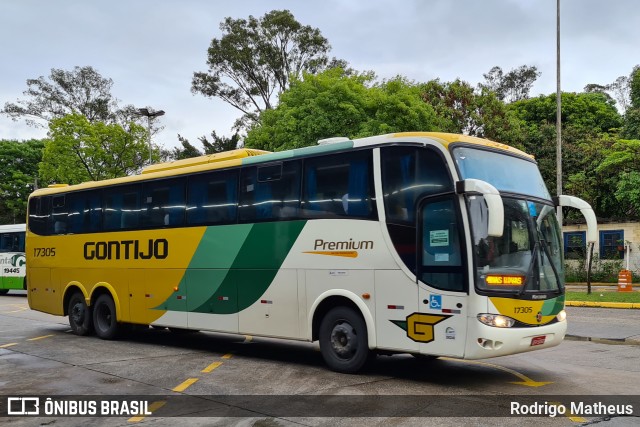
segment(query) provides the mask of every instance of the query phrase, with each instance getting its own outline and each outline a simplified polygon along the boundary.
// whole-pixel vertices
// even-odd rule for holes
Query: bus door
[[[464,248],[464,229],[461,218],[458,196],[451,193],[423,198],[418,207],[418,233],[417,278],[419,290],[419,311],[414,315],[414,319],[408,319],[409,330],[415,334],[414,339],[420,343],[420,354],[443,355],[460,357],[464,355],[468,307],[467,259]]]

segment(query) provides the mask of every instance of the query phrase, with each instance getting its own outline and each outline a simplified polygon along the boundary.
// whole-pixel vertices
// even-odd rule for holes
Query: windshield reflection
[[[563,261],[559,228],[553,207],[549,205],[525,200],[503,197],[505,219],[502,237],[487,236],[487,221],[488,213],[483,196],[471,196],[468,200],[474,239],[474,251],[476,271],[476,285],[478,289],[486,291],[495,291],[499,293],[556,292],[562,289],[564,281],[562,265]]]

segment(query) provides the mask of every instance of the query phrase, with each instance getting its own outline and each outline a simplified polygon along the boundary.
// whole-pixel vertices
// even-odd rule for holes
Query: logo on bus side
[[[312,254],[334,256],[338,256],[350,258],[357,258],[359,254],[358,250],[370,250],[374,248],[374,241],[355,241],[351,238],[347,241],[326,241],[322,239],[316,239],[314,243],[314,251],[306,251],[303,253]]]
[[[110,241],[88,242],[84,243],[84,258],[87,260],[100,260],[141,259],[145,260],[150,259],[166,259],[168,256],[168,249],[169,245],[167,239],[148,239],[147,243],[136,240]]]
[[[422,343],[428,343],[434,341],[434,326],[452,316],[449,315],[443,315],[420,313],[413,313],[407,317],[405,321],[400,321],[390,320],[394,324],[407,332],[407,336],[414,341]]]

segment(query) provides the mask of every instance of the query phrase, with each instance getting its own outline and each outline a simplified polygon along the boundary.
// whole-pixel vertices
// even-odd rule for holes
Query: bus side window
[[[67,193],[68,217],[68,223],[67,232],[72,234],[92,232],[96,232],[101,230],[102,222],[102,213],[100,191],[85,191],[81,192]]]
[[[234,170],[228,171],[220,171],[210,172],[189,177],[187,205],[186,203],[187,225],[193,225],[216,224],[226,224],[236,222],[237,207],[238,200],[237,196],[238,176],[238,171]]]
[[[52,203],[53,207],[53,234],[59,235],[60,234],[66,234],[67,228],[68,210],[65,201],[65,195],[58,195],[53,197]]]
[[[145,183],[143,196],[142,200],[145,207],[143,210],[142,227],[178,226],[182,225],[184,221],[185,201],[185,186],[186,180],[182,178],[161,180]]]
[[[139,224],[140,205],[139,201],[140,185],[130,185],[128,186],[119,186],[110,188],[104,192],[103,219],[104,230],[106,231],[137,228]]]
[[[343,153],[315,158],[305,159],[303,194],[301,205],[303,216],[309,218],[335,218],[347,216],[366,218],[376,218],[375,202],[373,196],[372,159],[370,150],[351,153]]]
[[[49,221],[51,214],[51,196],[43,196],[39,197],[34,197],[29,200],[29,229],[34,233],[40,235],[47,235],[52,234],[49,228]]]
[[[12,242],[11,235],[12,234],[7,233],[3,233],[0,237],[0,252],[7,252],[11,251]]]
[[[239,215],[240,221],[245,222],[292,219],[298,218],[300,178],[300,162],[296,160],[273,164],[257,167],[249,167],[242,170],[241,177],[240,208]]]

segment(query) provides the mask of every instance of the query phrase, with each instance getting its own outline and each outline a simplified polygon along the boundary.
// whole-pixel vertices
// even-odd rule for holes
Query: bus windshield
[[[453,155],[462,180],[471,178],[483,180],[491,184],[501,192],[527,195],[546,200],[552,200],[535,162],[521,158],[490,151],[467,147],[457,147],[453,149]]]
[[[503,197],[505,217],[503,233],[501,237],[488,236],[486,228],[486,205],[480,196],[470,196],[469,201],[470,212],[474,238],[474,251],[476,270],[476,287],[481,290],[523,294],[533,292],[558,293],[564,286],[560,232],[555,212],[552,206],[531,201]]]

